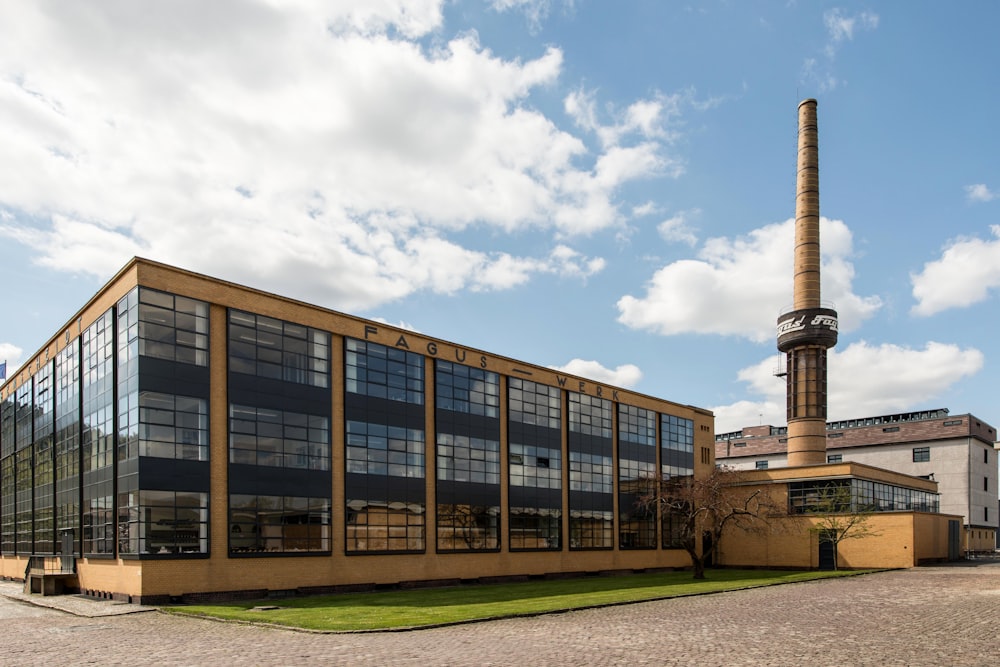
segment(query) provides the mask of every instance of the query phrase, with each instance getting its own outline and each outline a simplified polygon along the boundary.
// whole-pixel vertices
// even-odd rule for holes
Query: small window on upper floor
[[[930,454],[929,447],[917,447],[912,449],[912,458],[913,462],[926,462],[930,460]]]
[[[984,454],[984,457],[983,462],[985,463],[989,463],[989,452],[988,448],[983,450]]]
[[[841,454],[832,454],[827,456],[827,463],[838,463],[843,461]]]
[[[765,461],[757,461],[756,464],[756,469],[759,470],[763,470],[768,469],[768,461],[764,460]]]

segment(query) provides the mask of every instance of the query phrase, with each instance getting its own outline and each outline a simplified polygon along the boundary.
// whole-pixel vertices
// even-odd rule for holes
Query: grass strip
[[[242,622],[265,623],[317,631],[331,632],[384,630],[460,623],[505,617],[529,615],[732,590],[860,574],[856,571],[821,572],[809,571],[731,570],[710,570],[704,580],[694,580],[689,571],[591,577],[498,584],[384,591],[236,602],[223,604],[164,607],[164,611]],[[279,607],[266,610],[253,610],[258,606]]]

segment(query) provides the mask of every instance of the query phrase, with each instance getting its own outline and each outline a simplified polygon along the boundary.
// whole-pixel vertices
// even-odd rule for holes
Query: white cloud
[[[612,369],[607,368],[596,361],[575,358],[562,366],[549,366],[549,368],[622,388],[629,388],[635,386],[643,377],[642,371],[636,366],[632,364],[625,364]]]
[[[498,12],[511,11],[518,11],[524,14],[528,21],[529,27],[533,32],[537,32],[551,11],[552,4],[551,0],[491,0],[490,4],[493,10]],[[572,9],[574,0],[564,0],[564,6],[568,9]]]
[[[660,223],[657,227],[657,231],[663,239],[669,242],[681,242],[693,247],[696,245],[698,239],[697,235],[690,225],[690,218],[699,216],[701,212],[698,208],[688,211],[682,211],[667,219]]]
[[[674,111],[666,95],[628,105],[611,123],[591,128],[615,140],[592,151],[586,141],[530,106],[533,91],[557,85],[563,66],[563,52],[553,47],[529,60],[504,60],[481,46],[473,33],[426,47],[417,39],[442,29],[442,0],[397,0],[237,4],[222,0],[210,5],[161,5],[138,13],[128,5],[83,2],[60,8],[0,6],[0,125],[14,130],[0,133],[0,234],[25,246],[44,266],[106,278],[136,254],[342,308],[370,307],[421,290],[502,289],[529,281],[537,272],[586,277],[604,266],[601,258],[568,257],[563,249],[548,256],[515,256],[496,252],[489,233],[543,235],[542,247],[571,248],[572,238],[623,225],[616,193],[626,182],[656,174],[677,174],[679,160],[668,153]]]
[[[987,299],[991,291],[1000,289],[1000,225],[992,225],[990,229],[994,238],[990,240],[962,237],[953,240],[946,245],[939,259],[925,263],[922,272],[911,274],[912,292],[917,303],[910,311],[916,315],[929,316],[948,309],[965,307]]]
[[[856,29],[871,30],[877,28],[879,21],[879,16],[873,12],[863,11],[853,16],[844,15],[839,8],[835,8],[824,13],[824,23],[827,29],[831,45],[836,45],[846,40],[850,42],[853,38]]]
[[[863,11],[852,15],[844,14],[838,7],[824,13],[823,20],[827,35],[827,41],[823,49],[826,59],[826,66],[821,65],[814,57],[807,58],[804,62],[800,77],[802,82],[816,88],[818,92],[823,93],[834,90],[843,83],[832,71],[832,64],[836,57],[838,51],[845,42],[852,41],[857,32],[875,30],[879,23],[879,16],[873,12]]]
[[[991,190],[984,184],[965,185],[966,196],[968,201],[974,203],[980,203],[989,202],[1000,196],[995,192]]]
[[[841,350],[834,348],[828,352],[828,413],[830,421],[914,410],[941,395],[953,384],[980,371],[984,364],[984,354],[975,348],[962,349],[955,345],[930,342],[920,350],[891,344],[872,345],[861,340]],[[758,424],[785,425],[785,381],[774,376],[780,358],[774,355],[738,372],[738,379],[747,384],[750,392],[763,397],[758,401],[743,401],[714,408],[717,432],[727,432]]]
[[[774,340],[776,320],[781,311],[792,303],[794,220],[760,227],[741,239],[713,238],[705,242],[697,257],[668,264],[654,274],[641,297],[625,295],[617,303],[620,322],[632,328],[649,330],[659,334],[704,333],[741,336],[757,342]],[[861,297],[853,293],[852,237],[847,225],[840,221],[821,218],[823,300],[834,304],[839,313],[841,331],[853,331],[882,305],[878,296]]]

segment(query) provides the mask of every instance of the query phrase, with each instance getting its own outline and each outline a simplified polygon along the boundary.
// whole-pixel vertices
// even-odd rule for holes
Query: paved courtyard
[[[353,634],[315,634],[171,616],[159,612],[74,597],[44,599],[76,613],[31,604],[0,596],[0,665],[379,665],[517,665],[521,667],[544,665],[899,665],[995,665],[1000,644],[996,624],[1000,616],[1000,563],[982,563],[924,568],[551,615],[404,632]],[[16,596],[21,587],[3,582],[0,595]]]

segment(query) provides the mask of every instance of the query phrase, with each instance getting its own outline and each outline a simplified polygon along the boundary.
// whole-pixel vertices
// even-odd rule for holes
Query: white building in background
[[[850,461],[935,480],[939,483],[941,512],[963,516],[965,525],[964,548],[969,551],[993,550],[997,544],[997,533],[1000,520],[997,431],[994,427],[971,414],[951,416],[947,409],[932,410],[827,422],[827,463]],[[787,428],[764,425],[716,435],[716,459],[719,464],[739,469],[763,469],[787,466]]]

